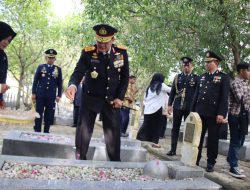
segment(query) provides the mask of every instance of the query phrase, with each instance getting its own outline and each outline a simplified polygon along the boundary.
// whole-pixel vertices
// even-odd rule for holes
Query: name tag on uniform
[[[100,63],[100,60],[96,59],[91,59],[91,63]]]

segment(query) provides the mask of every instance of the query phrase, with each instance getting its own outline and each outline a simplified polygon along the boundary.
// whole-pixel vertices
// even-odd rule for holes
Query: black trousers
[[[77,126],[79,116],[79,112],[80,106],[78,106],[74,105],[73,114],[73,125],[76,126]]]
[[[38,112],[40,116],[40,118],[36,118],[35,121],[34,131],[37,132],[41,132],[41,128],[43,117],[43,112],[44,114],[44,133],[49,133],[50,126],[53,122],[54,118],[55,106],[55,98],[42,98],[38,97],[40,98],[36,98],[36,112]]]
[[[167,119],[166,115],[162,115],[161,118],[160,123],[160,127],[161,125],[160,130],[159,137],[164,138],[167,124]]]
[[[145,141],[154,142],[152,143],[158,144],[160,135],[161,127],[162,109],[161,107],[159,110],[154,113],[150,114],[144,114],[144,119],[143,123],[138,132],[136,137],[138,140]]]
[[[202,129],[199,146],[198,147],[199,152],[198,153],[197,160],[198,164],[201,158],[203,145],[203,144],[206,132],[207,130],[208,132],[207,153],[207,163],[211,165],[215,165],[217,156],[218,154],[219,133],[220,127],[221,124],[217,124],[216,121],[216,117],[209,117],[200,115],[202,122]]]
[[[102,117],[103,126],[105,142],[107,151],[110,161],[120,161],[120,143],[121,145],[120,138],[120,109],[113,108],[111,104],[105,103],[101,111]],[[83,105],[84,106],[80,106],[80,115],[79,120],[76,131],[76,148],[80,153],[80,159],[82,160],[86,160],[86,156],[93,131],[96,117],[97,116],[97,112],[95,112]]]
[[[186,119],[190,112],[185,110],[183,110],[173,109],[173,125],[171,133],[171,151],[172,151],[176,152],[177,144],[179,136],[180,127],[181,125],[182,119],[184,116],[184,121]]]

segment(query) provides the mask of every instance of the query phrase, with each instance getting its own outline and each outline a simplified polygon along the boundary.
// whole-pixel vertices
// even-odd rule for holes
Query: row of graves
[[[112,162],[108,160],[104,140],[103,138],[92,138],[90,144],[87,155],[87,160],[75,160],[74,137],[52,134],[18,131],[10,131],[3,141],[2,154],[0,157],[0,189],[46,189],[61,190],[76,189],[97,190],[101,189],[116,190],[130,190],[169,189],[209,189],[213,190],[220,189],[221,186],[204,177],[204,171],[202,168],[195,166],[197,154],[197,147],[199,143],[199,134],[201,131],[201,122],[196,114],[190,114],[185,125],[183,140],[182,156],[181,161],[165,161],[155,160],[142,146],[141,141],[135,140],[131,134],[129,138],[121,138],[121,162]]]

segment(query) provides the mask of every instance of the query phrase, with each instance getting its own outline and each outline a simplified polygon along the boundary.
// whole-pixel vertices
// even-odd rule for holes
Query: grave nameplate
[[[186,123],[186,128],[184,140],[186,142],[192,143],[193,141],[194,134],[195,128],[195,124],[190,123]]]

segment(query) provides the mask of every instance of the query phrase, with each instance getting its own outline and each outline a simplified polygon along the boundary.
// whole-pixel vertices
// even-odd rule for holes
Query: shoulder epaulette
[[[95,50],[96,47],[92,45],[84,47],[84,51],[87,52]]]
[[[120,49],[127,50],[127,47],[123,45],[116,45],[116,47]]]

